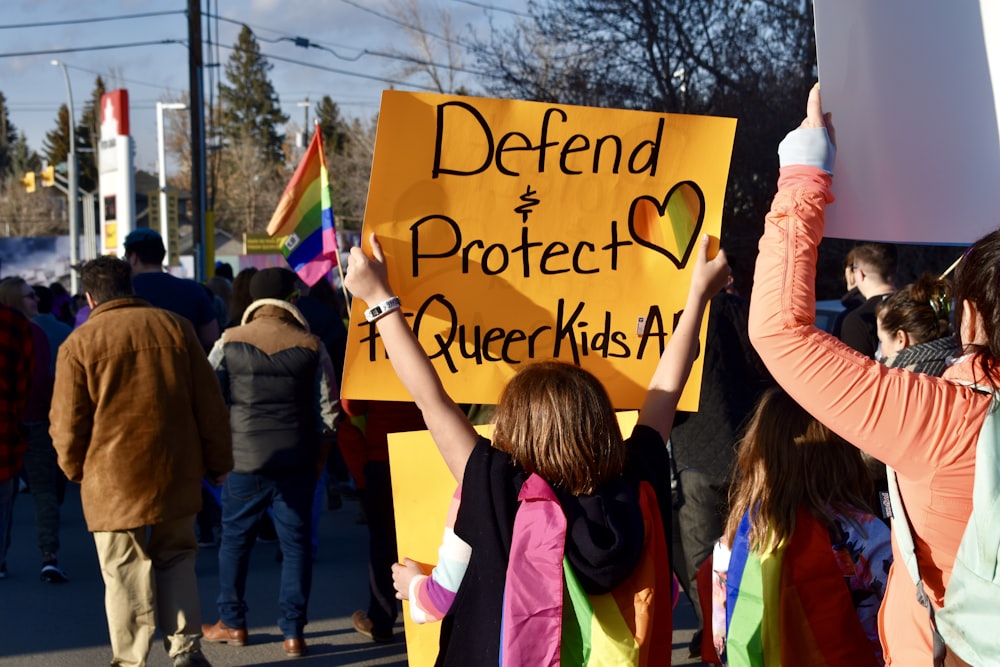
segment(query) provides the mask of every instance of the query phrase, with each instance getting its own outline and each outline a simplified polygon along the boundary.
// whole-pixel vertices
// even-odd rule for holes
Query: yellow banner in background
[[[449,394],[458,402],[493,403],[507,380],[526,362],[555,358],[582,365],[602,380],[617,408],[639,407],[662,350],[685,303],[698,237],[705,232],[718,237],[736,122],[731,119],[387,91],[383,95],[363,238],[367,250],[369,232],[377,233],[387,256],[390,280],[417,335],[435,365]],[[343,393],[348,398],[411,400],[393,373],[375,330],[362,316],[367,304],[357,300],[352,309]],[[700,360],[680,404],[682,409],[696,410],[700,375]]]
[[[253,255],[254,254],[280,254],[283,246],[287,238],[287,235],[276,236],[272,237],[262,232],[244,232],[243,239],[243,254]]]

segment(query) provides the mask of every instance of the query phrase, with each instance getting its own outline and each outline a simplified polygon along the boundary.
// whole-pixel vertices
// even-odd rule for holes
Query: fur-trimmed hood
[[[294,320],[307,332],[311,332],[308,323],[300,311],[292,304],[286,301],[270,298],[263,298],[252,302],[246,309],[241,320],[241,325],[245,325],[256,317],[258,313],[261,309],[269,306],[277,308],[290,314]]]

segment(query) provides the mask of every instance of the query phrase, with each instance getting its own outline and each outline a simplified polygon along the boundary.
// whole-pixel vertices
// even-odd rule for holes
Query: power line
[[[465,68],[446,63],[441,63],[401,54],[373,50],[365,48],[360,49],[357,55],[353,57],[344,56],[330,48],[323,43],[300,36],[292,36],[267,28],[263,29],[283,36],[272,39],[265,38],[254,32],[255,36],[258,41],[269,43],[291,42],[298,47],[307,49],[314,48],[329,52],[339,59],[351,62],[355,62],[365,55],[400,61],[416,65],[446,69],[452,72],[462,73],[484,77],[495,77],[496,75],[490,72]],[[217,19],[239,25],[245,25],[255,31],[259,28],[242,21],[225,17],[218,16]],[[340,48],[354,49],[355,47],[336,45]],[[408,26],[411,30],[421,30],[415,26]],[[445,39],[429,33],[439,39]]]
[[[436,88],[421,85],[410,82],[401,81],[370,75],[338,69],[298,60],[261,52],[260,55],[268,59],[280,61],[347,76],[362,78],[374,81],[424,90],[431,92],[439,92]],[[246,53],[250,51],[234,46],[219,45],[225,48]]]
[[[171,90],[170,86],[165,86],[161,84],[153,84],[132,79],[117,76],[110,72],[103,72],[74,65],[66,64],[67,69],[84,72],[111,79],[132,85],[158,89],[159,90]]]
[[[45,55],[65,53],[70,53],[105,50],[167,44],[186,44],[186,40],[170,39],[162,39],[164,40],[105,45],[100,45],[80,47],[72,47],[19,52],[14,52],[0,53],[0,58]]]
[[[0,25],[0,30],[5,29],[16,29],[57,26],[64,25],[74,25],[88,23],[122,20],[179,14],[185,14],[185,10],[173,10],[169,11],[163,11],[101,17],[97,17],[77,19],[70,19],[59,21],[53,21],[17,24],[8,24]]]
[[[208,15],[218,20],[237,25],[244,25],[253,30],[257,40],[269,43],[276,43],[284,41],[288,41],[303,48],[320,48],[329,52],[339,59],[350,62],[354,62],[361,58],[368,50],[359,48],[340,45],[332,45],[338,48],[355,49],[359,51],[357,56],[351,57],[342,55],[331,48],[319,42],[298,36],[294,36],[271,28],[253,25],[244,21],[217,15]],[[271,32],[282,36],[272,39],[262,37],[258,31]]]

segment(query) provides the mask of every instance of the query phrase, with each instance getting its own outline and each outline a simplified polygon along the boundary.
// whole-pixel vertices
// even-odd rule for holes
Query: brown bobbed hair
[[[966,351],[978,353],[978,361],[986,381],[996,389],[1000,389],[1000,373],[997,368],[997,363],[1000,358],[1000,230],[995,230],[977,241],[968,251],[956,270],[955,286],[956,308],[956,330],[961,332],[963,304],[966,300],[975,305],[982,317],[987,338],[987,345],[973,345],[965,341]]]
[[[924,273],[913,283],[902,288],[876,305],[876,314],[885,330],[893,334],[898,331],[904,331],[915,345],[952,335],[950,320],[952,301],[952,284],[945,278],[939,278],[929,273]]]
[[[625,446],[613,407],[604,386],[591,373],[571,364],[555,361],[542,361],[525,366],[507,384],[499,399],[494,419],[494,446],[510,455],[514,462],[530,473],[536,473],[554,487],[575,495],[592,493],[604,483],[622,474],[626,456]]]
[[[738,445],[735,481],[730,490],[730,511],[726,522],[724,540],[731,547],[742,517],[749,511],[751,516],[750,547],[756,554],[772,552],[794,532],[797,509],[803,508],[827,526],[834,521],[835,513],[848,514],[852,511],[868,511],[868,500],[874,491],[871,475],[859,451],[812,417],[779,387],[773,387],[762,395],[745,433]]]

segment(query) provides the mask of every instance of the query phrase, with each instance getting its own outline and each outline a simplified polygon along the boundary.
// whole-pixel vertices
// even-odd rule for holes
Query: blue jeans
[[[28,434],[29,447],[24,458],[24,468],[26,472],[31,494],[35,507],[35,523],[38,547],[41,553],[54,555],[59,551],[60,505],[61,487],[66,481],[58,465],[57,456],[49,432],[49,421],[23,422]]]
[[[222,488],[222,536],[219,551],[220,592],[217,601],[220,618],[228,627],[243,628],[247,625],[245,595],[250,553],[257,537],[256,524],[270,507],[283,558],[281,568],[278,625],[286,639],[303,636],[303,629],[307,622],[307,609],[312,577],[311,540],[311,515],[315,482],[315,470],[305,470],[277,477],[255,474],[229,473]]]

